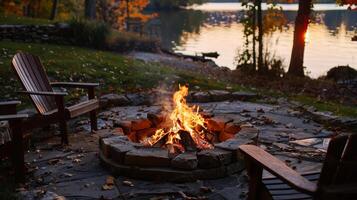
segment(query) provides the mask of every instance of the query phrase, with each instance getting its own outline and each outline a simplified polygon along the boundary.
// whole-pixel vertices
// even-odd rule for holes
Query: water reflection
[[[231,11],[218,11],[210,12],[199,10],[184,10],[182,11],[160,13],[158,19],[160,22],[160,36],[164,47],[175,51],[193,55],[197,53],[215,51],[219,52],[221,56],[215,60],[219,65],[235,68],[234,60],[238,52],[242,50],[243,40],[243,26],[239,22],[243,14],[241,10]],[[344,10],[314,11],[313,22],[309,27],[309,40],[306,47],[304,64],[312,77],[317,77],[325,73],[330,68],[339,65],[344,65],[348,64],[357,69],[357,42],[352,42],[351,39],[357,26],[357,12]],[[293,36],[293,25],[297,11],[283,11],[288,23],[282,32],[278,31],[271,34],[267,38],[266,43],[272,53],[284,60],[284,64],[288,66],[291,52]]]

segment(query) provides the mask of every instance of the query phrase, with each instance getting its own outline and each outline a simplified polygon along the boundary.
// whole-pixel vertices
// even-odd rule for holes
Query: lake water
[[[166,12],[159,13],[158,21],[160,25],[160,30],[159,34],[164,47],[179,52],[186,54],[195,55],[201,52],[212,52],[216,51],[221,55],[214,61],[221,66],[226,66],[232,69],[236,67],[235,61],[237,56],[241,50],[244,42],[243,31],[243,25],[239,22],[243,15],[241,3],[207,3],[199,6],[193,6],[186,10]],[[305,56],[304,63],[310,76],[314,78],[325,74],[330,68],[340,65],[349,65],[357,70],[357,42],[352,42],[351,38],[357,34],[357,10],[350,11],[345,7],[340,7],[333,4],[314,4],[313,20],[308,29],[308,39],[306,43]],[[281,4],[287,23],[283,30],[274,32],[265,38],[265,45],[269,50],[276,57],[283,59],[285,66],[288,66],[291,54],[294,26],[294,22],[298,5],[296,4]],[[266,9],[266,5],[263,5],[263,9]]]

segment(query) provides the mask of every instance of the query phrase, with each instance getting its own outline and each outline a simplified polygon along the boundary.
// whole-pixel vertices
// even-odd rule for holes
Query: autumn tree
[[[53,0],[52,8],[51,11],[50,20],[54,20],[57,14],[58,10],[58,1],[60,0]]]
[[[92,20],[96,19],[96,0],[85,0],[85,9],[84,11],[86,20],[87,19]]]
[[[143,14],[143,11],[146,6],[150,3],[149,0],[132,0],[128,1],[106,0],[99,0],[100,9],[99,7],[99,9],[100,19],[108,23],[113,25],[114,28],[119,29],[123,29],[126,21],[128,20],[128,18],[145,22],[155,16],[155,14]]]

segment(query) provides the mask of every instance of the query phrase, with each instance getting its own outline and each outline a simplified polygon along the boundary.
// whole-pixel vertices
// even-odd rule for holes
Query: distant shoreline
[[[245,10],[245,9],[241,4],[240,2],[209,2],[199,5],[194,5],[186,7],[186,9],[200,10],[203,11],[236,11]],[[334,3],[315,3],[313,9],[313,10],[318,11],[339,10],[347,10],[349,6],[340,6]],[[282,7],[284,11],[297,11],[298,9],[298,4],[296,3],[278,3],[277,6],[281,6]],[[268,7],[266,3],[262,3],[262,9],[266,11]]]

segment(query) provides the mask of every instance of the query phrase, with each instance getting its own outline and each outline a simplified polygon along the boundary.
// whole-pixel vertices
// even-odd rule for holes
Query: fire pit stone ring
[[[148,180],[178,182],[184,182],[208,179],[215,179],[224,177],[242,171],[244,167],[244,163],[238,151],[239,146],[243,144],[253,143],[257,136],[258,130],[253,127],[243,127],[234,137],[222,142],[215,143],[213,149],[209,149],[192,151],[188,151],[178,154],[170,154],[167,148],[155,147],[147,147],[140,143],[130,141],[127,135],[112,135],[105,137],[99,139],[100,152],[99,156],[102,164],[108,168],[113,175],[122,175],[133,178]]]

